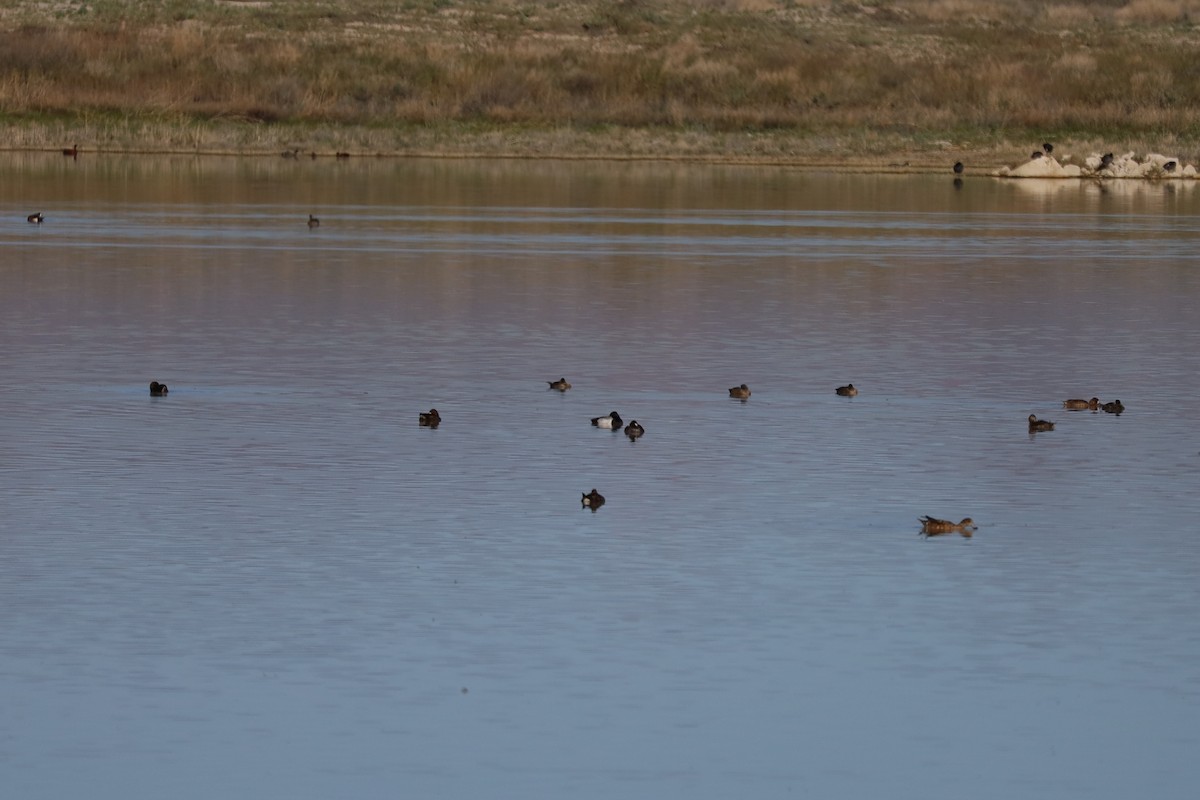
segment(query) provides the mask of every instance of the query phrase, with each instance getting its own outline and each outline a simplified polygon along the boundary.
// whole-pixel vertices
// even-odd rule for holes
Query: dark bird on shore
[[[835,391],[837,395],[841,396],[854,397],[858,395],[858,390],[852,383],[845,386],[837,387]]]
[[[38,213],[31,214],[27,216],[27,222],[30,223],[39,225],[43,222],[44,218],[43,214],[40,212],[36,212]]]
[[[77,159],[78,153],[78,145],[74,144],[69,148],[62,148],[62,156],[72,157],[73,159]]]
[[[976,527],[972,519],[968,517],[957,523],[950,521],[926,516],[918,519],[922,525],[922,534],[929,536],[957,532],[966,537],[970,537],[974,528]]]
[[[1100,169],[1104,169],[1108,167],[1113,163],[1114,157],[1113,153],[1110,152],[1102,156],[1100,164]]]
[[[590,493],[582,493],[581,503],[583,507],[591,508],[594,511],[605,503],[605,498],[594,488]]]
[[[590,419],[593,426],[605,429],[620,430],[623,422],[617,411],[613,411],[608,415]]]
[[[1054,430],[1055,423],[1045,420],[1039,420],[1035,415],[1030,414],[1028,418],[1028,428],[1030,433]]]
[[[565,378],[561,378],[556,381],[547,381],[550,389],[557,390],[563,393],[573,387]]]
[[[1035,151],[1031,153],[1030,158],[1032,160],[1036,160],[1044,157],[1044,152],[1040,151]]]
[[[1052,143],[1043,143],[1042,147],[1046,155],[1050,155],[1053,151],[1054,147]]]
[[[1177,166],[1177,162],[1172,160],[1167,162],[1163,166],[1163,171],[1169,173],[1173,173]]]
[[[957,161],[953,166],[953,172],[957,175],[963,174],[964,170],[964,166],[961,161]]]
[[[632,420],[629,425],[625,427],[624,432],[631,440],[635,440],[644,434],[644,427],[635,420]]]
[[[729,396],[733,398],[742,399],[748,399],[751,395],[751,389],[744,383],[739,386],[733,387],[729,389]]]
[[[152,380],[149,385],[149,391],[151,396],[162,396],[168,394],[169,392],[167,385]]]
[[[426,427],[437,428],[440,423],[441,419],[440,415],[436,408],[431,408],[430,412],[419,412],[419,425]]]
[[[312,229],[320,226],[320,220],[311,214],[310,213],[307,223],[308,227]]]

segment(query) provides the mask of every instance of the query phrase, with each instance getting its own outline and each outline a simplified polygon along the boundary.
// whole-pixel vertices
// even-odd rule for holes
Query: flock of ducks
[[[970,538],[977,527],[971,518],[967,517],[958,522],[927,516],[917,519],[921,524],[921,534],[927,537],[955,533]],[[635,441],[646,433],[644,427],[633,419],[626,425],[616,410],[608,414],[591,418],[591,424],[598,428],[618,431],[622,430],[631,441]],[[1099,411],[1119,415],[1126,409],[1119,399],[1103,403],[1096,396],[1089,399],[1067,399],[1062,402],[1063,409]],[[594,487],[590,492],[582,493],[581,506],[594,512],[607,501]],[[441,415],[435,407],[426,412],[420,412],[418,416],[419,426],[437,429],[441,422]],[[1030,434],[1054,430],[1055,422],[1039,419],[1033,413],[1028,416],[1028,429]],[[729,397],[746,401],[751,395],[751,389],[744,383],[728,389]],[[151,397],[160,397],[169,394],[168,385],[152,380],[149,385]],[[852,383],[835,388],[837,396],[854,397],[858,395],[858,389]],[[573,386],[564,378],[547,382],[550,390],[565,392]]]
[[[606,415],[591,418],[591,424],[599,428],[613,430],[622,430],[631,441],[635,441],[646,433],[644,427],[633,419],[626,425],[616,410]],[[595,511],[605,503],[605,498],[594,488],[589,492],[581,493],[581,506]],[[753,395],[750,387],[744,383],[727,390],[729,397],[745,401]],[[547,381],[550,390],[565,392],[573,386],[563,377],[555,381]],[[845,386],[837,387],[835,391],[838,396],[857,397],[858,391],[852,383]],[[421,424],[425,425],[426,414],[421,414]],[[927,518],[935,522],[939,521]]]

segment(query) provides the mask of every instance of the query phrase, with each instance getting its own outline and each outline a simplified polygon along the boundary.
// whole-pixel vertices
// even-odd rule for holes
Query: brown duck
[[[966,537],[970,537],[976,526],[971,518],[965,518],[957,523],[950,521],[926,516],[918,519],[922,525],[922,533],[927,536],[938,535],[957,532]]]

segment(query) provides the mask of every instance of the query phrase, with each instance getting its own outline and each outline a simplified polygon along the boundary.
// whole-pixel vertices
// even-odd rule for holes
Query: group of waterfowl
[[[1106,403],[1102,403],[1096,396],[1088,400],[1078,399],[1069,399],[1063,401],[1063,408],[1069,410],[1087,410],[1096,411],[1098,410],[1113,414],[1120,414],[1126,409],[1118,398]]]
[[[1118,415],[1125,411],[1125,407],[1118,398],[1104,404],[1096,396],[1089,399],[1068,399],[1063,401],[1062,407],[1067,410],[1080,410],[1103,411],[1107,413]],[[1032,433],[1054,430],[1055,426],[1054,422],[1037,418],[1033,413],[1028,416],[1028,431]]]

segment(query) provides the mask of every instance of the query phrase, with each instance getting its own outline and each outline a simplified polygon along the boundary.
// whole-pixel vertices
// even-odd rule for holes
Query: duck
[[[597,490],[593,488],[590,493],[582,493],[581,503],[583,507],[590,507],[593,511],[601,506],[605,503],[605,498],[599,494]]]
[[[572,386],[566,379],[561,377],[556,381],[548,381],[549,388],[555,390],[562,392],[569,390]]]
[[[857,396],[858,392],[857,388],[852,383],[845,386],[836,387],[836,395],[851,397]]]
[[[591,419],[591,424],[597,427],[607,429],[620,430],[623,423],[623,421],[617,412],[613,411],[609,415],[597,417]]]
[[[1043,150],[1046,155],[1050,155],[1053,151],[1054,147],[1052,143],[1042,143]]]
[[[918,518],[922,526],[922,534],[929,536],[957,532],[966,537],[970,537],[976,526],[972,519],[968,517],[957,523],[928,516]]]
[[[431,408],[429,412],[419,412],[419,425],[433,428],[437,428],[440,423],[441,419],[440,415],[436,408]]]
[[[41,212],[37,212],[27,216],[27,222],[32,224],[36,224],[40,225],[44,221],[44,216]]]
[[[744,383],[739,386],[733,387],[729,389],[729,396],[734,398],[743,399],[748,399],[751,395],[751,389]]]
[[[167,385],[152,380],[149,385],[149,390],[151,397],[167,395],[169,392]]]
[[[1125,407],[1118,398],[1113,401],[1105,403],[1101,406],[1101,410],[1102,410],[1108,413],[1119,414],[1125,410]]]
[[[1172,173],[1176,170],[1177,166],[1177,162],[1173,160],[1165,163],[1163,167],[1164,172],[1168,173]]]
[[[62,155],[68,157],[77,158],[78,154],[78,144],[74,144],[69,148],[62,148]]]
[[[1114,154],[1110,152],[1105,154],[1101,157],[1101,160],[1099,169],[1103,170],[1111,166],[1114,160]]]
[[[1030,158],[1032,160],[1037,160],[1043,158],[1045,154],[1040,150],[1031,153]]]
[[[1042,431],[1049,431],[1054,429],[1055,423],[1045,420],[1039,420],[1034,414],[1030,414],[1028,418],[1028,425],[1030,433]]]
[[[350,158],[350,153],[343,151],[338,151],[335,155],[335,159],[346,159]]]
[[[624,432],[631,440],[635,440],[644,434],[644,427],[635,420],[633,420],[625,427]]]
[[[954,174],[959,175],[963,174],[964,170],[964,164],[960,161],[956,161],[953,166],[953,170]]]
[[[311,214],[310,213],[307,223],[308,227],[312,229],[320,226],[320,220]]]
[[[1064,409],[1075,410],[1096,410],[1100,407],[1100,402],[1099,398],[1094,397],[1089,400],[1079,399],[1069,399],[1063,401],[1062,406]]]

